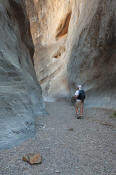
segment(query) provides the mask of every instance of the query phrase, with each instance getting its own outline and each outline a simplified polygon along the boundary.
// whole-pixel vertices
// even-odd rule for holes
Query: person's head
[[[79,91],[80,90],[82,89],[82,86],[80,85],[77,86]]]

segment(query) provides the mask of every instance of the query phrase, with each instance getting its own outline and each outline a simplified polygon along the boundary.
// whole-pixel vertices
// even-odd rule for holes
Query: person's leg
[[[78,105],[76,101],[75,105],[75,109],[77,115],[78,113]]]
[[[85,103],[81,102],[80,109],[80,115],[83,116],[84,110],[84,104]]]
[[[78,101],[78,114],[77,119],[80,119],[81,117],[81,101]]]

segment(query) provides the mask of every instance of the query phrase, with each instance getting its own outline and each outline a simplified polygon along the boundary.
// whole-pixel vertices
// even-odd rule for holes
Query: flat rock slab
[[[26,162],[27,162],[32,165],[35,164],[41,164],[42,162],[42,158],[40,154],[28,153],[30,154],[25,154],[27,155],[23,156],[22,160]]]

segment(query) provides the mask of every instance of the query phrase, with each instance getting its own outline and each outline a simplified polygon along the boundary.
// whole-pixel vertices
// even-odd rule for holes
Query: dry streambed
[[[0,152],[0,170],[2,175],[14,175],[14,173],[17,175],[53,175],[57,174],[66,175],[112,175],[116,175],[116,119],[109,117],[112,115],[112,111],[107,110],[95,109],[89,108],[85,110],[85,118],[78,120],[74,117],[74,108],[69,104],[65,102],[56,102],[52,103],[47,103],[47,108],[50,115],[45,117],[42,116],[37,118],[36,123],[36,136],[22,144],[18,146],[8,150],[4,150]],[[40,153],[42,156],[42,164],[38,165],[30,165],[27,163],[22,161],[22,157],[28,153]]]

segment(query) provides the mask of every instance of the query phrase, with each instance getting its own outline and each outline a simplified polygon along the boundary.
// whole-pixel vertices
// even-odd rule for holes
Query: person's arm
[[[75,93],[75,97],[76,99],[79,95],[79,93],[78,89]]]

